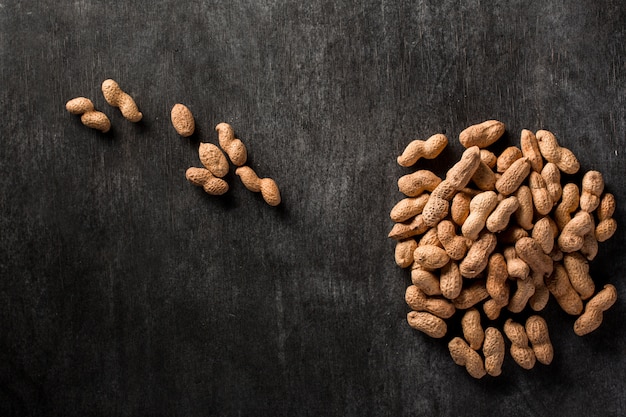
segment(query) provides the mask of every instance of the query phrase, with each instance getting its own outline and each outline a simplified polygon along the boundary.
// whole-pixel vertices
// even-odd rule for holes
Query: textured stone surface
[[[624,304],[618,299],[599,330],[581,339],[572,332],[573,318],[561,312],[553,299],[544,313],[555,349],[554,363],[524,372],[507,356],[501,377],[475,381],[450,359],[446,343],[461,330],[453,327],[445,340],[431,340],[407,326],[404,293],[410,277],[395,265],[388,213],[399,199],[396,179],[412,170],[397,166],[396,158],[410,141],[444,131],[452,142],[437,161],[420,161],[420,169],[435,169],[441,176],[462,153],[457,134],[467,126],[495,117],[508,125],[500,148],[518,143],[521,129],[549,129],[578,156],[583,170],[599,169],[617,201],[616,220],[624,226],[624,199],[626,8],[623,2],[437,1],[138,1],[110,2],[90,0],[70,2],[8,0],[0,4],[0,262],[0,414],[4,416],[47,415],[229,415],[349,416],[418,415],[612,416],[625,414],[626,331]],[[215,124],[228,121],[247,146],[250,164],[258,174],[276,179],[284,201],[278,209],[267,206],[258,193],[247,192],[232,170],[226,177],[232,187],[224,197],[212,197],[186,182],[185,169],[199,165],[198,141],[217,143]],[[610,281],[624,297],[624,234],[621,230],[601,247],[591,267],[598,288]],[[84,95],[111,118],[112,130],[105,135],[87,128],[64,108],[66,100]],[[110,77],[135,99],[145,118],[132,125],[104,101],[99,84]],[[190,139],[180,138],[169,123],[170,108],[181,101],[195,113],[197,131]]]

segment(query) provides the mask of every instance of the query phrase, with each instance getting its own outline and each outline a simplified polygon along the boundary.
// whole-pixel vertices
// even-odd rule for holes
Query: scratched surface
[[[412,170],[399,167],[394,160],[410,140],[445,131],[452,144],[437,161],[420,165],[441,173],[461,155],[456,135],[466,126],[494,117],[508,124],[501,146],[516,145],[520,129],[550,129],[579,156],[583,170],[600,169],[618,204],[615,219],[625,225],[626,47],[626,5],[620,0],[571,2],[483,1],[465,5],[455,1],[187,1],[6,1],[0,3],[0,214],[0,416],[56,415],[315,416],[408,415],[611,416],[626,415],[626,332],[624,231],[602,245],[591,269],[598,285],[614,282],[620,298],[598,331],[581,339],[572,333],[573,320],[551,300],[545,311],[556,353],[553,364],[524,371],[507,357],[503,377],[474,380],[451,360],[444,340],[430,339],[407,326],[404,294],[410,278],[394,264],[388,212],[400,198],[396,178]],[[283,205],[274,209],[243,187],[231,169],[228,195],[213,198],[187,183],[183,174],[189,166],[200,166],[196,150],[200,141],[216,142],[215,124],[228,121],[247,145],[251,165],[260,175],[274,178],[282,189]],[[136,99],[145,119],[134,126],[104,102],[99,84],[112,77]],[[75,96],[87,96],[112,119],[113,130],[105,135],[86,128],[63,108]],[[195,115],[199,131],[189,140],[177,137],[169,122],[169,111],[175,102],[187,103]]]

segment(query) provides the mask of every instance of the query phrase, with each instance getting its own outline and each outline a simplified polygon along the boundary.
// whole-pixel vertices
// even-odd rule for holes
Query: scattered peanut
[[[189,137],[194,133],[195,129],[195,121],[192,113],[188,107],[182,104],[178,103],[173,106],[171,113],[171,122],[174,128],[179,135],[183,137]]]
[[[478,379],[482,378],[486,373],[486,371],[482,360],[480,356],[476,351],[469,347],[463,339],[459,337],[455,337],[449,342],[448,347],[453,361],[458,365],[467,367],[465,368],[471,376]]]
[[[221,178],[225,176],[228,173],[229,169],[228,161],[223,153],[216,145],[209,143],[199,143],[199,157],[202,164],[215,176]]]
[[[525,369],[530,369],[534,367],[536,361],[536,357],[533,349],[528,346],[528,337],[524,328],[521,324],[515,322],[511,319],[508,319],[504,325],[504,331],[506,335],[512,343],[510,350],[511,355],[518,365]]]
[[[271,206],[276,206],[280,204],[281,200],[280,192],[276,183],[272,178],[259,178],[252,168],[245,166],[239,166],[235,171],[236,175],[238,175],[246,188],[251,191],[256,192],[260,192],[265,202]]]
[[[485,148],[496,142],[504,133],[505,129],[505,125],[503,123],[496,120],[489,120],[478,124],[470,126],[461,132],[459,136],[459,140],[464,147],[469,148],[473,146],[477,146],[480,148]]]
[[[483,353],[485,357],[484,365],[487,373],[492,376],[499,376],[501,373],[501,367],[504,361],[505,347],[504,339],[500,331],[494,327],[488,327],[485,331],[485,336],[483,346]]]
[[[568,148],[560,147],[553,133],[546,130],[540,130],[536,132],[536,137],[541,155],[549,162],[556,164],[561,171],[567,174],[575,174],[580,168],[579,162],[573,153]]]
[[[390,213],[390,218],[395,222],[402,222],[410,219],[419,214],[421,214],[429,198],[429,194],[421,194],[420,196],[416,197],[405,198],[396,204],[392,209]]]
[[[402,268],[407,268],[414,262],[413,253],[417,247],[417,242],[413,239],[409,239],[397,242],[395,252],[395,258],[396,264]]]
[[[581,298],[572,286],[566,270],[564,266],[559,263],[555,264],[553,274],[546,279],[546,285],[552,295],[553,295],[564,312],[571,315],[580,315],[583,309],[583,304]]]
[[[215,177],[208,169],[192,167],[186,171],[186,177],[188,181],[195,185],[203,188],[209,195],[221,195],[227,192],[229,188],[228,183],[220,178]]]
[[[582,193],[580,197],[580,206],[581,210],[591,213],[599,206],[601,197],[604,189],[604,182],[602,174],[597,171],[589,171],[583,176],[582,183]]]
[[[603,312],[609,309],[615,302],[617,298],[617,290],[612,284],[606,284],[603,289],[590,299],[585,307],[585,312],[578,318],[574,324],[574,332],[579,336],[585,335],[597,329],[601,324],[603,317]]]
[[[398,165],[405,167],[409,167],[415,164],[420,158],[433,159],[439,155],[447,145],[448,141],[445,135],[441,134],[436,134],[425,140],[415,140],[409,143],[401,155],[397,159]]]
[[[466,311],[461,320],[462,329],[465,340],[469,341],[469,345],[473,350],[477,350],[481,348],[484,338],[484,332],[480,322],[480,312],[476,308],[472,307]]]
[[[245,146],[241,140],[234,137],[234,132],[232,126],[226,123],[219,123],[215,129],[218,133],[218,141],[220,146],[227,154],[232,163],[236,166],[241,166],[245,164],[247,160],[247,151]]]
[[[455,306],[449,301],[442,298],[429,297],[415,285],[412,285],[407,288],[405,295],[405,301],[412,310],[417,311],[426,311],[440,318],[445,319],[450,318],[455,312]]]
[[[423,311],[418,312],[414,311],[408,312],[407,319],[408,323],[411,327],[424,333],[433,338],[443,338],[447,332],[447,326],[444,320],[430,313]]]
[[[123,91],[120,87],[117,82],[111,79],[107,79],[102,84],[102,92],[108,104],[114,107],[118,107],[125,118],[132,122],[139,122],[143,116],[139,111],[135,102],[132,97]]]
[[[522,151],[522,155],[528,159],[531,165],[532,170],[536,172],[542,172],[543,166],[543,162],[538,143],[537,139],[534,133],[526,129],[521,130],[520,142],[520,146]]]
[[[95,110],[93,103],[90,99],[83,97],[77,97],[67,102],[66,107],[67,111],[75,115],[81,115],[81,120],[82,124],[88,127],[99,130],[103,133],[109,132],[111,126],[109,118],[103,113]]]
[[[537,315],[533,315],[528,318],[526,322],[525,329],[537,361],[545,365],[549,365],[553,359],[553,347],[550,340],[546,321],[541,317]]]
[[[441,179],[431,171],[425,170],[420,170],[411,174],[405,175],[398,180],[398,185],[399,191],[409,197],[415,197],[419,196],[426,191],[432,192],[441,183]]]

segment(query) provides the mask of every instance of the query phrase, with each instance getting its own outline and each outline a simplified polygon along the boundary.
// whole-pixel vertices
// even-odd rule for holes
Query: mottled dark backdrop
[[[583,170],[599,169],[618,201],[617,220],[625,226],[626,46],[626,6],[623,1],[332,1],[33,1],[7,0],[0,4],[0,368],[0,415],[133,416],[143,415],[222,416],[371,416],[398,415],[617,416],[626,414],[626,352],[624,231],[603,244],[591,270],[598,284],[615,283],[620,297],[598,331],[581,339],[572,333],[573,318],[563,314],[553,299],[543,314],[549,323],[556,354],[553,364],[524,372],[509,357],[502,377],[476,381],[451,361],[445,340],[434,340],[408,328],[404,295],[409,276],[394,264],[388,212],[399,199],[396,178],[410,171],[397,166],[395,158],[410,140],[445,131],[452,140],[439,162],[422,165],[442,173],[461,153],[456,136],[464,127],[494,117],[507,123],[508,133],[502,145],[516,144],[520,129],[550,129],[579,156]],[[183,174],[189,166],[198,166],[198,141],[216,142],[215,124],[229,121],[248,146],[251,167],[279,182],[284,204],[274,209],[244,188],[231,170],[231,192],[217,199],[188,184]],[[86,128],[63,108],[66,100],[85,95],[110,116],[114,128],[106,135]],[[134,126],[103,101],[99,84],[112,77],[136,99],[145,119]],[[175,102],[187,103],[196,116],[198,132],[191,140],[178,137],[169,123],[169,111]]]

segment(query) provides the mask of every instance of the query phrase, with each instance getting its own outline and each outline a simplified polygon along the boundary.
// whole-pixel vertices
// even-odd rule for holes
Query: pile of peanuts
[[[281,201],[280,191],[275,181],[270,178],[259,178],[253,169],[244,165],[247,161],[247,149],[240,139],[235,138],[233,129],[228,123],[220,123],[215,128],[218,133],[218,141],[222,151],[216,145],[209,143],[199,143],[199,158],[205,168],[191,167],[186,172],[186,178],[192,184],[203,188],[205,192],[211,195],[224,195],[229,189],[229,184],[223,179],[229,171],[229,164],[222,150],[226,152],[231,162],[237,167],[235,171],[247,189],[254,192],[260,192],[266,203],[272,206],[278,206]],[[139,110],[133,98],[121,89],[118,83],[110,78],[102,82],[101,89],[104,97],[109,105],[119,108],[124,118],[131,122],[136,123],[142,120],[143,115]],[[111,127],[110,119],[102,112],[95,110],[93,103],[88,97],[77,97],[66,102],[66,108],[71,114],[80,115],[83,125],[107,133]],[[183,137],[191,137],[195,131],[195,120],[189,108],[181,103],[176,103],[171,110],[171,123],[178,134]]]
[[[601,172],[591,170],[583,175],[581,188],[571,181],[562,186],[562,174],[571,175],[579,171],[580,165],[575,155],[567,148],[560,146],[554,134],[546,130],[521,132],[520,147],[510,146],[498,156],[487,149],[504,134],[505,125],[493,119],[469,127],[460,133],[459,140],[465,149],[459,161],[448,170],[444,179],[427,170],[419,170],[398,179],[399,191],[406,196],[393,207],[389,216],[395,223],[388,236],[396,240],[395,259],[398,266],[411,269],[411,284],[406,290],[405,301],[412,310],[406,317],[410,326],[434,338],[442,338],[448,333],[447,318],[460,317],[462,334],[451,339],[448,346],[453,362],[464,367],[473,378],[500,375],[506,348],[505,339],[496,324],[504,320],[503,331],[510,343],[509,351],[514,361],[524,369],[531,369],[537,361],[547,366],[554,358],[546,321],[538,314],[548,303],[551,294],[566,313],[577,317],[573,331],[580,336],[590,333],[600,326],[604,312],[616,302],[616,288],[609,283],[597,292],[589,271],[589,263],[598,253],[598,243],[609,239],[616,231],[614,195],[604,192],[604,181]],[[435,159],[449,143],[444,134],[434,134],[428,140],[413,140],[397,159],[399,165],[410,168],[422,158]],[[527,306],[533,311],[523,324],[516,315],[527,312]],[[509,317],[500,317],[505,308]]]

